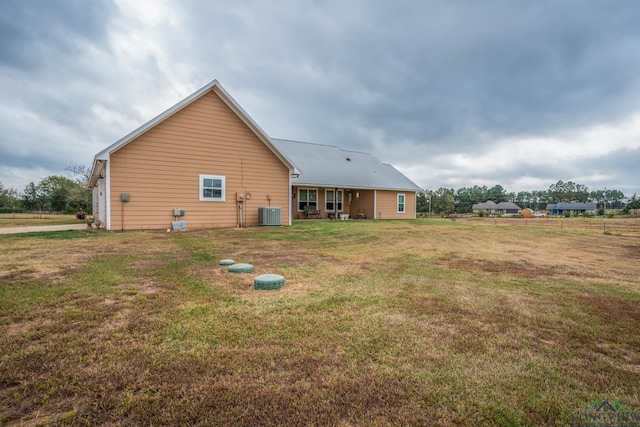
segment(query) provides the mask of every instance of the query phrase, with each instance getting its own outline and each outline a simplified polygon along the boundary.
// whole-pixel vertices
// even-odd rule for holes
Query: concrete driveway
[[[34,232],[58,231],[71,230],[83,230],[87,229],[87,225],[83,223],[81,224],[68,224],[62,225],[40,226],[18,227],[0,228],[0,234],[12,234]]]

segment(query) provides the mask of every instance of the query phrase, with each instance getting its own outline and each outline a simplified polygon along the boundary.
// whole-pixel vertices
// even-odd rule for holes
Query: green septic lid
[[[229,266],[228,270],[229,272],[238,273],[249,273],[253,272],[254,268],[253,265],[249,264],[239,263],[240,264],[236,264]]]
[[[254,289],[259,290],[273,290],[281,288],[284,284],[285,280],[283,276],[276,274],[264,274],[254,278]]]
[[[235,261],[231,259],[224,259],[219,262],[219,265],[227,266],[235,264]]]

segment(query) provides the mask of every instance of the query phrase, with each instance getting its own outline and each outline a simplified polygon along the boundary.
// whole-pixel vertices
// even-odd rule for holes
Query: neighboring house
[[[188,228],[254,226],[259,224],[259,212],[261,207],[281,207],[281,224],[291,224],[291,219],[300,217],[301,199],[308,204],[316,203],[321,217],[325,218],[330,214],[350,213],[353,218],[359,213],[369,218],[415,218],[416,193],[419,188],[391,166],[380,163],[372,156],[364,153],[344,152],[358,162],[333,163],[324,171],[328,177],[344,177],[344,181],[327,178],[310,184],[303,177],[319,177],[304,156],[288,150],[286,141],[271,139],[215,80],[97,154],[94,159],[89,185],[93,190],[93,219],[108,230],[164,229],[177,219],[186,220]],[[366,159],[369,168],[364,181],[350,181],[345,171],[360,163],[360,159]],[[294,143],[299,146],[331,148],[324,154],[328,156],[332,150],[343,152],[336,147],[320,146],[314,144]],[[326,162],[327,158],[313,158],[316,163]],[[357,170],[362,177],[365,167]],[[379,175],[387,178],[380,180],[373,179]]]
[[[501,202],[497,204],[489,200],[489,201],[482,203],[472,205],[472,209],[473,213],[477,213],[483,211],[488,214],[495,215],[517,215],[521,214],[521,208],[513,203],[511,202]]]
[[[568,212],[572,216],[585,214],[590,215],[595,215],[597,207],[597,203],[593,202],[563,202],[561,203],[551,204],[547,204],[546,208],[547,212],[551,215],[564,215]]]
[[[416,218],[416,195],[420,188],[392,166],[381,162],[371,154],[346,150],[333,146],[278,139],[272,139],[273,143],[299,171],[299,176],[292,179],[292,193],[291,218],[305,218],[305,210],[314,209],[320,212],[320,217],[325,218],[348,215],[352,218],[391,219]]]

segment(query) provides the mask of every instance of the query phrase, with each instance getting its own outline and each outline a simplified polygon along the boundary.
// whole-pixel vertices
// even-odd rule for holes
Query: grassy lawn
[[[77,219],[74,215],[52,214],[42,213],[44,214],[0,214],[0,228],[35,226],[55,225],[78,224],[86,223],[84,222],[86,221]]]
[[[500,226],[491,222],[417,221],[297,221],[293,226],[191,231],[185,233],[76,231],[0,236],[0,425],[359,425],[571,425],[571,416],[597,400],[618,401],[628,409],[640,410],[640,238],[569,229]],[[276,291],[253,291],[253,276],[273,272],[286,277],[285,287]],[[254,264],[255,274],[231,274],[217,264],[223,258]]]

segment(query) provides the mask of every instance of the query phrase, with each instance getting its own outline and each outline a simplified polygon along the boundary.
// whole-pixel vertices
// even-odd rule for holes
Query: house
[[[482,203],[472,205],[472,209],[473,213],[477,213],[482,211],[488,214],[495,215],[521,215],[521,208],[513,203],[511,202],[501,202],[497,204],[490,200],[489,201]]]
[[[300,174],[292,179],[292,194],[291,217],[295,219],[304,217],[309,208],[318,211],[321,218],[335,218],[347,215],[352,218],[389,219],[416,218],[416,195],[420,188],[392,166],[381,162],[371,154],[354,151],[349,151],[333,146],[278,139],[272,139],[273,144],[292,162]]]
[[[215,80],[95,155],[89,185],[93,192],[94,222],[110,230],[168,229],[176,220],[184,220],[189,228],[233,227],[259,225],[262,208],[279,208],[279,223],[289,225],[294,218],[303,218],[306,211],[315,204],[319,218],[343,216],[377,218],[415,218],[416,194],[420,189],[390,165],[383,164],[369,154],[345,151],[335,147],[271,139]],[[343,160],[339,164],[336,160],[339,152]]]
[[[560,202],[562,203],[547,204],[546,209],[549,215],[563,215],[567,214],[572,216],[583,215],[595,215],[597,207],[597,203],[593,202]]]

